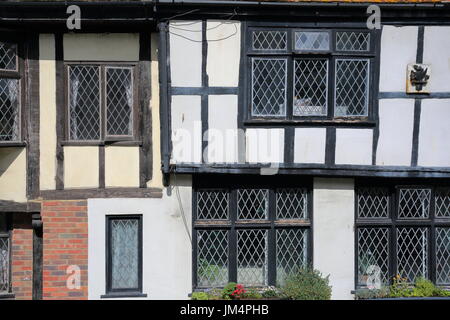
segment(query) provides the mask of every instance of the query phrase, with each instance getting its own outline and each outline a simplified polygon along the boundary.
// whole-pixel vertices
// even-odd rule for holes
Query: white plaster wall
[[[55,51],[55,43],[53,34],[39,34],[39,94],[40,112],[39,116],[40,128],[40,137],[39,141],[40,155],[40,177],[39,181],[41,190],[54,190],[56,186],[55,175],[56,177],[56,145],[57,141],[56,134],[56,74]]]
[[[20,202],[24,202],[27,200],[26,193],[26,187],[27,181],[26,174],[27,170],[26,165],[27,162],[26,157],[26,148],[0,148],[0,200],[6,200]]]
[[[380,66],[380,84],[379,88],[380,92],[395,92],[393,91],[405,92],[406,88],[406,80],[407,64],[416,62],[418,27],[414,26],[403,27],[389,26],[383,26],[381,39]]]
[[[202,141],[201,118],[201,100],[200,96],[172,96],[171,110],[172,146],[172,156],[171,161],[174,163],[200,163],[202,159]]]
[[[372,153],[373,129],[336,129],[336,142],[335,163],[338,164],[363,165],[372,165]]]
[[[450,27],[446,26],[432,26],[428,27],[425,27],[424,34],[424,48],[423,63],[431,65],[431,75],[428,87],[431,92],[450,92]]]
[[[207,67],[207,72],[210,86],[229,86],[234,87],[238,86],[239,74],[241,27],[239,22],[231,21],[213,21],[211,20],[207,22],[207,30],[206,35],[208,42]]]
[[[171,80],[172,86],[187,87],[201,87],[202,71],[202,21],[170,21],[169,26],[170,60]]]
[[[284,160],[284,129],[246,129],[246,158],[248,163],[282,163]]]
[[[409,166],[411,163],[413,126],[414,126],[414,99],[383,99],[379,101],[379,135],[376,160],[376,165],[397,166]]]
[[[450,167],[450,99],[424,99],[422,102],[419,133],[418,164],[420,166]]]
[[[85,60],[90,61],[139,61],[139,34],[135,33],[98,33],[92,34],[66,33],[63,37],[63,41],[64,59],[67,61],[81,61]]]
[[[325,163],[326,132],[326,128],[295,128],[294,153],[294,163]]]
[[[64,147],[64,185],[66,189],[73,188],[96,188],[99,184],[99,154],[98,147],[94,146],[73,146],[67,147]]]
[[[238,97],[235,95],[210,95],[208,98],[208,153],[208,162],[213,163],[234,163],[238,162],[238,138],[237,121]]]
[[[353,299],[351,292],[354,288],[354,254],[355,250],[354,237],[354,179],[326,178],[314,178],[314,197],[313,202],[314,226],[313,235],[314,247],[313,260],[314,268],[322,272],[325,276],[330,274],[330,284],[332,287],[332,299]]]
[[[140,164],[139,155],[139,147],[109,146],[105,148],[105,187],[139,187],[140,172],[139,168]]]
[[[136,299],[188,299],[188,295],[192,290],[192,262],[190,237],[191,233],[191,213],[192,185],[190,177],[177,176],[176,181],[181,201],[181,208],[174,185],[163,190],[163,199],[88,199],[88,299],[100,299],[101,295],[105,294],[105,215],[136,214],[142,214],[143,218],[143,293],[147,294],[147,298],[132,298]],[[187,231],[183,222],[182,211],[184,212],[188,226]],[[173,175],[170,180],[175,183]]]

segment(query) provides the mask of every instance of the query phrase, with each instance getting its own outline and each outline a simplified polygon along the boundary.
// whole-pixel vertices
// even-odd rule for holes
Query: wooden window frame
[[[62,143],[64,145],[103,145],[117,143],[121,144],[140,145],[141,143],[140,125],[139,98],[139,90],[138,86],[139,80],[139,62],[121,62],[87,61],[66,61],[64,64],[64,85],[65,89],[64,116],[64,121],[65,129],[63,135],[64,137]],[[69,68],[72,66],[95,66],[99,68],[100,94],[100,108],[99,112],[100,118],[100,139],[96,140],[75,140],[70,138],[70,110],[69,99],[70,95]],[[133,98],[132,113],[132,135],[122,136],[107,135],[107,124],[106,87],[106,72],[107,68],[130,68],[132,72]]]
[[[195,178],[193,188],[192,201],[193,259],[193,290],[197,292],[211,287],[198,286],[197,266],[198,246],[197,231],[202,230],[226,230],[228,234],[228,282],[237,282],[238,255],[237,230],[258,230],[263,229],[268,231],[268,246],[267,250],[268,260],[268,277],[267,286],[275,286],[277,282],[276,266],[277,262],[276,243],[277,230],[286,229],[298,229],[307,230],[307,266],[312,265],[313,249],[313,193],[312,180],[307,178],[300,183],[295,179],[275,177],[271,178],[258,176],[234,177],[222,178],[205,175],[209,178],[201,175]],[[268,219],[250,220],[238,219],[237,194],[239,189],[269,189],[268,204]],[[277,219],[276,190],[287,188],[307,189],[307,219]],[[228,192],[228,219],[213,220],[197,219],[197,199],[198,191],[224,190]],[[236,179],[242,181],[236,185]]]
[[[316,125],[320,123],[324,124],[349,125],[373,125],[375,121],[375,108],[377,101],[379,70],[379,58],[380,34],[379,30],[368,30],[359,25],[352,28],[341,28],[336,25],[325,24],[312,28],[309,24],[295,23],[291,24],[248,22],[246,27],[242,42],[243,50],[244,69],[243,74],[244,81],[243,114],[243,123],[247,125],[260,125],[269,124],[274,125],[283,124]],[[285,116],[253,116],[252,87],[253,76],[252,71],[252,60],[255,57],[287,58],[287,78]],[[327,114],[323,116],[294,116],[293,96],[294,84],[294,60],[298,58],[323,58],[328,60],[327,90]],[[335,61],[340,58],[357,59],[369,59],[369,79],[367,103],[367,115],[355,116],[335,116],[335,82],[336,78],[335,69]],[[330,35],[330,50],[310,52],[294,50],[294,31],[327,31]],[[287,31],[287,50],[254,50],[252,43],[252,31]],[[369,51],[336,51],[336,34],[343,31],[370,33]]]
[[[102,295],[101,298],[110,298],[133,297],[146,297],[147,295],[143,293],[143,226],[142,228],[143,218],[142,214],[131,214],[129,215],[106,215],[105,224],[105,281],[105,295]],[[138,288],[114,289],[112,287],[112,266],[111,243],[112,245],[111,236],[111,222],[114,220],[121,220],[121,219],[125,220],[130,219],[138,220]]]
[[[12,238],[12,215],[9,213],[0,213],[0,219],[5,219],[5,224],[6,230],[2,231],[1,229],[0,232],[0,236],[4,238],[8,238],[9,245],[8,256],[9,254],[8,275],[8,287],[7,291],[0,291],[0,300],[3,296],[7,298],[11,297],[12,291],[12,242],[11,244]]]
[[[428,230],[427,247],[427,264],[428,278],[435,284],[437,279],[436,250],[436,229],[441,227],[446,228],[450,228],[450,217],[435,217],[435,211],[436,189],[444,187],[450,188],[450,181],[445,182],[430,180],[426,181],[416,180],[400,180],[387,181],[378,179],[358,180],[355,185],[355,289],[367,288],[359,282],[358,258],[359,254],[358,230],[364,228],[377,228],[382,227],[388,229],[389,244],[388,269],[388,277],[391,284],[393,278],[397,273],[398,260],[397,253],[397,230],[404,227],[417,228],[425,228]],[[376,218],[359,218],[359,210],[357,189],[360,187],[379,187],[388,189],[389,194],[388,217]],[[431,194],[429,214],[428,218],[409,218],[407,219],[398,217],[399,207],[399,189],[406,189],[423,188],[431,189]],[[441,285],[450,289],[450,283]]]

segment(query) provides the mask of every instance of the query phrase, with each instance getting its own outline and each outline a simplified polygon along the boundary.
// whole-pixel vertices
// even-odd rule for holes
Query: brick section
[[[13,215],[11,257],[11,271],[12,291],[14,294],[16,299],[23,300],[27,300],[32,299],[32,284],[33,262],[33,232],[31,224],[31,216],[24,213],[15,213]]]
[[[55,299],[59,300],[78,299],[87,299],[88,295],[87,290],[88,240],[87,205],[87,201],[75,200],[68,201],[44,201],[41,212],[43,223],[43,299]],[[70,275],[67,272],[69,266],[78,266],[81,272],[80,277],[80,289],[75,288],[71,289],[67,286],[67,281]]]

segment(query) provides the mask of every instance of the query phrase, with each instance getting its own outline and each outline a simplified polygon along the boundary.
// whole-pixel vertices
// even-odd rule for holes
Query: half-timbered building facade
[[[299,267],[311,266],[330,276],[333,299],[353,299],[355,290],[379,282],[387,286],[397,273],[411,282],[423,276],[440,286],[450,287],[450,6],[437,0],[427,3],[410,1],[361,3],[285,1],[162,1],[90,2],[76,3],[81,13],[80,28],[69,29],[70,3],[54,1],[0,4],[0,297],[47,299],[187,299],[190,293],[237,282],[253,288],[282,285],[286,276]]]

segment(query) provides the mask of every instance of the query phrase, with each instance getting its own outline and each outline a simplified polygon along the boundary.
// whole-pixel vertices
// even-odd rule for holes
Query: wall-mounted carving
[[[428,93],[428,85],[430,80],[431,70],[430,65],[413,63],[414,64],[408,64],[407,71],[407,93]]]

